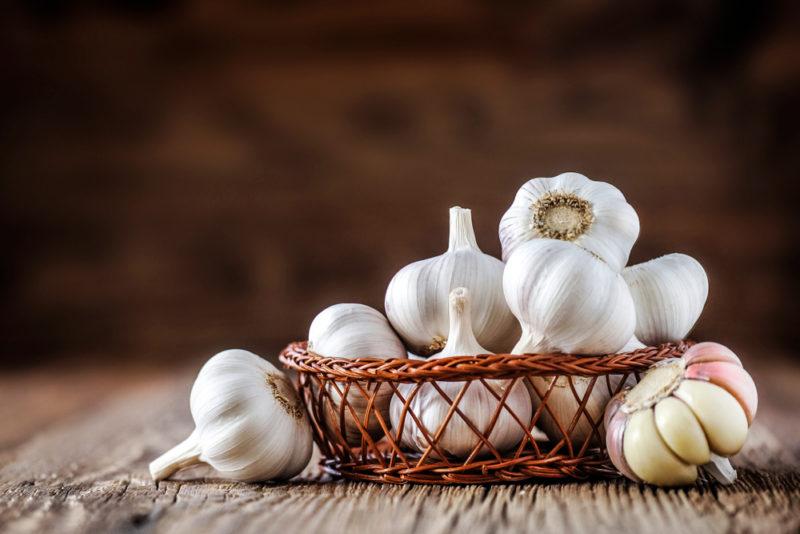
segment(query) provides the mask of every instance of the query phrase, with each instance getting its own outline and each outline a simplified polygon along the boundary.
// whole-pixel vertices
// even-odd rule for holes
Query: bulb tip
[[[467,302],[469,298],[469,290],[465,287],[458,287],[453,289],[450,293],[449,297],[451,304],[459,306],[463,306],[465,302]]]

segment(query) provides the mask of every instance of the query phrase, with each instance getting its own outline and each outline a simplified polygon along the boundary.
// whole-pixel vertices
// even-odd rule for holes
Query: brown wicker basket
[[[606,388],[604,395],[615,394],[629,379],[638,380],[640,373],[661,359],[680,356],[689,346],[687,342],[644,348],[630,353],[601,356],[578,356],[559,354],[515,355],[506,354],[443,358],[438,360],[376,359],[352,359],[323,357],[306,351],[306,342],[294,342],[281,352],[280,358],[286,367],[296,371],[298,388],[311,420],[315,440],[324,455],[323,468],[331,474],[351,479],[393,483],[469,484],[564,478],[583,479],[594,476],[614,477],[619,475],[606,456],[602,413],[591,413],[585,407],[593,388]],[[525,437],[516,448],[500,452],[465,416],[458,403],[469,382],[480,381],[485,385],[487,379],[510,379],[511,385],[520,380],[538,400],[531,423],[524,426]],[[461,417],[476,435],[478,444],[467,458],[454,458],[437,445],[443,428],[425,428],[397,386],[404,383],[417,384],[407,396],[412,397],[422,384],[430,383],[451,407],[442,427],[455,417]],[[551,430],[549,441],[536,441],[533,428],[550,414],[549,399],[557,381],[551,380],[547,388],[534,387],[532,377],[565,377],[558,388],[568,386],[574,398],[575,413],[567,428],[556,420],[557,436]],[[401,418],[409,418],[425,437],[428,449],[413,452],[401,446],[401,438],[392,427],[386,409],[379,409],[380,397],[398,395],[404,403]],[[441,382],[463,382],[465,386],[452,400],[435,384]],[[512,411],[505,402],[506,395],[499,396],[490,387],[498,405],[487,434],[502,410]],[[590,430],[580,443],[570,438],[579,423]],[[589,377],[580,389],[575,387],[575,376]]]

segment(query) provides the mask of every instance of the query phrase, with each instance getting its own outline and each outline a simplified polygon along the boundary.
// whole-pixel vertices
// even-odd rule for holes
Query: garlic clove
[[[743,445],[747,436],[748,426],[747,418],[743,409],[734,397],[722,388],[713,384],[697,380],[684,380],[674,392],[674,396],[686,403],[691,409],[704,429],[710,448],[714,453],[725,456],[730,456],[737,453]]]
[[[446,344],[449,329],[448,302],[450,292],[458,286],[470,289],[472,302],[472,322],[478,342],[492,351],[503,352],[509,349],[519,334],[519,328],[504,299],[502,285],[504,264],[498,259],[483,253],[476,244],[470,210],[454,206],[450,211],[450,234],[448,250],[444,254],[407,265],[394,276],[388,286],[385,298],[385,309],[391,324],[413,353],[427,356],[441,350]]]
[[[318,314],[310,325],[308,339],[308,350],[325,357],[359,358],[406,358],[407,352],[402,342],[391,327],[387,319],[378,311],[366,305],[354,303],[343,303],[330,306]],[[375,440],[385,435],[378,413],[383,420],[385,425],[389,426],[389,404],[393,391],[390,384],[351,383],[348,390],[347,382],[327,383],[323,399],[323,424],[334,434],[341,433],[350,446],[359,446],[362,441],[362,427]],[[342,395],[347,388],[346,403],[342,403]],[[315,387],[315,396],[320,391]]]
[[[627,287],[622,277],[588,252],[568,242],[550,239],[535,239],[519,246],[506,265],[503,277],[503,288],[509,307],[522,326],[523,334],[511,353],[561,352],[576,354],[603,354],[616,352],[626,344],[633,334],[636,322],[635,308]]]
[[[685,463],[673,453],[660,437],[656,426],[654,411],[651,407],[631,414],[625,429],[623,439],[623,453],[629,467],[643,481],[661,486],[679,486],[693,483],[697,477],[697,466]]]
[[[753,419],[757,411],[758,399],[757,389],[752,378],[746,370],[740,365],[727,362],[718,361],[712,362],[690,364],[687,368],[685,374],[686,378],[708,381],[721,387],[729,393],[738,401],[745,413],[748,424],[752,424]]]
[[[581,174],[569,172],[550,178],[536,178],[528,181],[519,189],[511,206],[503,216],[499,228],[504,261],[508,260],[520,245],[531,240],[543,238],[570,241],[587,250],[608,264],[617,273],[625,266],[631,249],[639,233],[639,221],[635,210],[628,204],[620,191],[610,184],[591,180]]]
[[[625,268],[622,273],[635,304],[637,320],[635,334],[643,343],[653,346],[666,342],[677,342],[685,338],[700,316],[708,296],[708,279],[703,267],[694,259],[684,254],[670,254],[641,264]]]
[[[692,346],[686,351],[682,357],[687,365],[709,362],[726,362],[742,366],[741,360],[732,350],[725,346],[714,342],[701,342]]]
[[[625,477],[637,482],[643,481],[635,474],[626,461],[623,448],[624,435],[629,414],[620,409],[624,401],[624,391],[619,394],[614,396],[607,406],[604,419],[604,426],[606,433],[606,443],[607,453],[613,464]]]
[[[690,464],[701,465],[710,461],[710,449],[702,427],[689,407],[681,401],[674,397],[667,397],[657,403],[654,410],[655,422],[660,436],[673,453],[685,462]]]
[[[252,353],[242,350],[228,350],[215,355],[201,369],[191,391],[190,406],[196,428],[186,440],[150,463],[151,476],[157,481],[168,477],[177,470],[199,463],[209,464],[225,478],[242,481],[281,480],[292,478],[305,468],[312,454],[312,431],[303,406],[293,386],[283,374],[268,362]]]

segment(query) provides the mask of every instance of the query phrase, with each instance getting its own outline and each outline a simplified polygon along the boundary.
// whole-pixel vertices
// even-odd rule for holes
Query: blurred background
[[[1,75],[0,216],[4,254],[0,262],[1,368],[14,369],[79,362],[89,365],[196,365],[223,348],[242,347],[273,358],[288,341],[304,338],[315,312],[337,301],[363,302],[381,309],[385,287],[394,272],[411,261],[439,254],[446,248],[448,207],[471,207],[479,243],[485,252],[499,255],[497,224],[519,186],[528,178],[573,170],[619,186],[640,214],[641,234],[632,256],[634,263],[679,250],[702,261],[710,275],[710,299],[693,337],[719,340],[739,349],[758,347],[759,358],[779,357],[800,342],[800,237],[799,194],[800,5],[794,2],[628,1],[613,2],[364,1],[41,1],[7,2],[0,20]]]

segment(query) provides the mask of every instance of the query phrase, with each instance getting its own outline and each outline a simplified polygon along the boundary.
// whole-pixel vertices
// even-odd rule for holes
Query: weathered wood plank
[[[133,385],[86,412],[41,431],[2,453],[0,472],[0,524],[5,532],[135,531],[174,532],[214,531],[229,532],[448,532],[464,528],[472,532],[564,531],[623,532],[629,531],[716,532],[793,532],[800,528],[800,476],[797,456],[784,440],[797,440],[798,427],[784,413],[765,404],[744,450],[735,461],[741,468],[739,481],[731,487],[701,485],[687,490],[659,490],[618,480],[587,483],[555,483],[465,487],[397,486],[342,482],[321,483],[305,480],[281,484],[243,484],[214,480],[212,471],[199,467],[179,475],[178,479],[154,484],[147,475],[147,462],[191,430],[187,401],[192,375],[188,373]],[[770,428],[784,426],[780,436]]]

